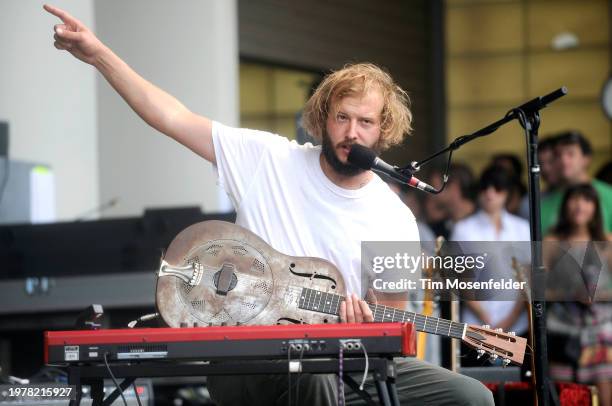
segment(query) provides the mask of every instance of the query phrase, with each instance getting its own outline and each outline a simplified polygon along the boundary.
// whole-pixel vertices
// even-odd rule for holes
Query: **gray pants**
[[[337,375],[318,375],[302,374],[297,385],[297,374],[291,374],[291,395],[288,391],[288,376],[284,375],[227,376],[210,376],[207,381],[208,389],[214,401],[220,406],[251,405],[271,405],[286,406],[291,396],[291,405],[309,406],[316,405],[337,405]],[[396,387],[402,405],[494,405],[493,394],[478,381],[416,359],[403,359],[396,363],[397,372]],[[351,389],[344,385],[346,404],[365,404]],[[377,400],[375,385],[369,377],[364,388]],[[359,382],[361,377],[355,376],[355,380]]]

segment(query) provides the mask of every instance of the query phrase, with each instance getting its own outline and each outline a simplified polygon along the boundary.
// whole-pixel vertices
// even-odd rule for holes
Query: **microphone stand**
[[[533,329],[535,338],[533,352],[535,360],[535,378],[536,394],[539,406],[548,406],[553,399],[555,405],[559,403],[555,388],[551,383],[548,370],[546,330],[546,303],[544,299],[546,276],[542,256],[542,237],[540,203],[540,190],[539,185],[540,169],[537,157],[538,131],[540,124],[540,116],[539,111],[555,100],[567,94],[567,89],[562,87],[544,96],[535,98],[530,101],[510,110],[505,117],[471,134],[457,137],[449,146],[419,162],[412,162],[409,166],[399,169],[405,171],[419,171],[422,165],[442,154],[449,152],[447,167],[444,183],[448,180],[448,168],[450,164],[452,153],[463,145],[477,138],[491,134],[503,125],[517,118],[526,133],[526,148],[528,163],[528,187],[530,222],[531,250],[532,284],[532,302]]]

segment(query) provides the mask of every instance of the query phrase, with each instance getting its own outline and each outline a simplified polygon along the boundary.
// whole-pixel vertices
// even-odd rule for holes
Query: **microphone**
[[[360,144],[352,144],[348,158],[348,162],[359,168],[366,170],[371,170],[375,172],[383,174],[399,182],[431,194],[436,194],[441,191],[434,188],[428,184],[421,181],[410,173],[401,173],[398,168],[387,163],[378,157],[374,151]]]
[[[102,213],[104,211],[117,205],[119,201],[119,197],[114,197],[100,205],[84,212],[79,215],[74,221],[79,222],[86,221],[88,217],[93,215]]]

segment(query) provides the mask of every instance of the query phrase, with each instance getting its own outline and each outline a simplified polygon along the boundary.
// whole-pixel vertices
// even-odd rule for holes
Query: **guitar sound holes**
[[[230,315],[228,314],[226,310],[222,309],[219,313],[215,314],[211,319],[211,324],[219,324],[223,322],[226,322],[231,319]]]
[[[207,248],[205,252],[208,255],[213,256],[217,256],[220,251],[223,247],[221,245],[217,244],[213,244]]]
[[[253,286],[254,289],[258,289],[262,291],[265,294],[270,294],[273,292],[272,291],[269,285],[264,281],[257,281]]]
[[[326,317],[324,320],[323,318],[323,323],[328,323],[328,319]]]
[[[242,307],[246,308],[251,309],[251,310],[256,308],[256,304],[254,303],[242,301],[241,304]]]
[[[194,256],[194,257],[187,259],[186,261],[188,265],[194,265],[192,264],[200,265],[200,260],[198,256]]]
[[[251,267],[251,268],[255,269],[255,270],[263,273],[265,268],[263,263],[256,259],[254,259],[252,264]]]
[[[205,304],[203,300],[193,300],[195,301],[191,301],[191,305],[194,310],[199,311],[203,311],[205,306]]]
[[[295,268],[295,263],[291,263],[290,266],[291,268]]]
[[[245,256],[247,253],[247,251],[244,247],[240,246],[234,246],[232,247],[234,255],[241,256]]]

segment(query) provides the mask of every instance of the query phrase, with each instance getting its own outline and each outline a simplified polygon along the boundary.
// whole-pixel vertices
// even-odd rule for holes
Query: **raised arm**
[[[179,142],[210,162],[215,163],[215,158],[212,137],[211,123],[210,119],[194,114],[175,98],[146,80],[139,75],[105,45],[82,23],[63,10],[49,5],[44,5],[45,10],[61,19],[62,23],[54,26],[54,46],[60,50],[66,50],[78,59],[95,67],[136,113],[147,123],[154,128]]]

